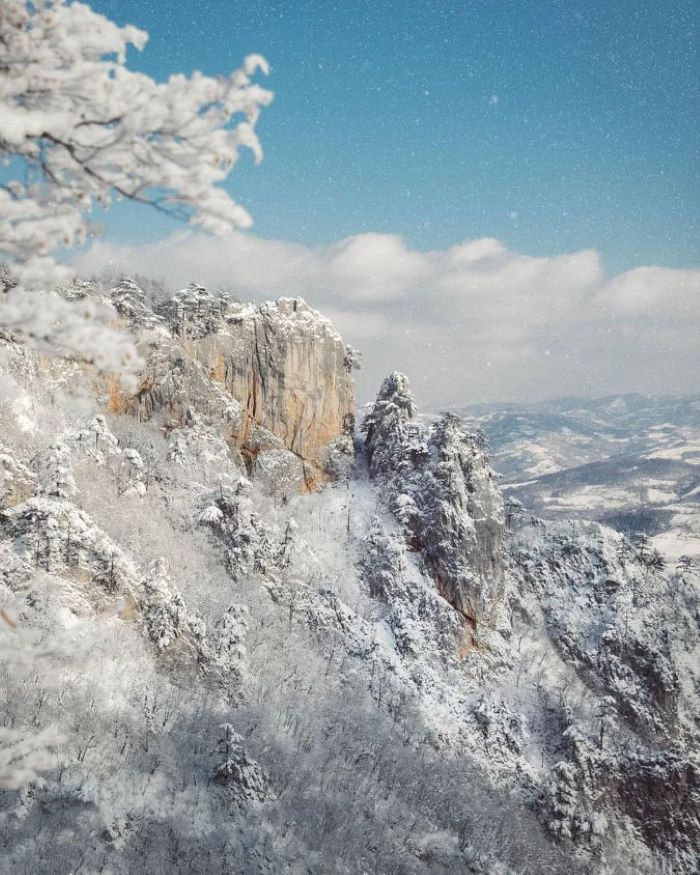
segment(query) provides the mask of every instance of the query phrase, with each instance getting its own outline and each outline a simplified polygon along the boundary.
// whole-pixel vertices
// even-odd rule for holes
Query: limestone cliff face
[[[328,446],[342,435],[352,433],[354,422],[354,388],[345,345],[329,321],[313,310],[301,299],[284,298],[258,307],[214,300],[218,306],[212,313],[212,301],[203,300],[202,289],[187,290],[189,300],[195,297],[199,311],[176,298],[166,312],[173,333],[186,350],[206,371],[209,377],[223,385],[228,394],[240,402],[242,409],[239,440],[242,446],[248,444],[257,427],[261,427],[280,439],[285,447],[300,458],[317,466],[323,466]]]
[[[225,295],[211,295],[201,286],[191,285],[153,311],[145,303],[142,291],[134,284],[126,280],[111,292],[111,301],[133,330],[142,334],[141,348],[147,363],[137,395],[126,397],[112,390],[112,407],[129,410],[144,419],[160,414],[170,419],[170,425],[185,424],[196,416],[215,426],[242,456],[251,471],[275,477],[285,467],[284,480],[295,479],[310,488],[325,479],[334,449],[350,453],[355,407],[352,365],[346,346],[330,322],[299,299],[285,298],[258,306],[233,301]]]

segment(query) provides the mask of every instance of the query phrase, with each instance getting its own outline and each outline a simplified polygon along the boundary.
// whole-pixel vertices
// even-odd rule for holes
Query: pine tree
[[[635,545],[637,549],[640,561],[644,564],[646,558],[649,552],[650,546],[650,540],[646,534],[642,533],[637,533],[635,537]]]
[[[150,638],[155,642],[159,650],[164,650],[178,638],[186,628],[187,615],[183,600],[178,591],[171,586],[167,561],[162,557],[153,563],[141,583],[140,606],[144,622]]]
[[[227,687],[236,688],[241,684],[246,653],[244,641],[248,626],[248,612],[246,607],[241,605],[231,605],[217,624],[215,630],[217,638],[216,643],[216,661],[224,677]]]
[[[62,442],[58,440],[38,455],[36,460],[37,474],[37,494],[59,499],[67,499],[73,496],[77,491],[72,469],[70,449]]]
[[[648,569],[653,572],[660,572],[664,570],[665,566],[665,560],[660,552],[656,549],[654,549],[649,556],[646,563]]]
[[[692,557],[686,554],[682,554],[678,559],[676,565],[676,571],[682,575],[680,576],[690,573],[694,566],[694,561]]]
[[[505,521],[507,531],[512,531],[514,526],[515,521],[521,518],[525,511],[523,504],[518,499],[510,498],[506,500],[504,505]]]
[[[213,770],[211,777],[214,782],[228,786],[240,800],[251,799],[263,800],[266,796],[264,776],[258,764],[249,758],[243,747],[243,740],[230,723],[226,723],[221,726],[221,733],[217,745],[217,750],[223,761]]]

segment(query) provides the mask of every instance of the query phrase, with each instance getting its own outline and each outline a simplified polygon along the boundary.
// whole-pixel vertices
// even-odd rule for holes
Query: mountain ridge
[[[121,283],[110,295],[146,353],[147,391],[112,410],[108,381],[86,380],[84,364],[43,360],[12,338],[2,342],[5,379],[13,386],[3,403],[0,457],[0,602],[15,628],[2,627],[2,644],[22,655],[0,679],[5,716],[2,744],[25,744],[29,778],[0,792],[0,830],[10,866],[50,873],[85,868],[118,872],[456,873],[694,871],[698,838],[698,578],[692,566],[663,569],[651,562],[651,550],[596,522],[548,520],[506,512],[482,436],[448,415],[431,422],[420,418],[405,376],[390,375],[356,436],[342,416],[334,417],[330,444],[300,460],[277,393],[264,393],[280,432],[239,440],[247,387],[235,398],[211,357],[191,355],[202,337],[179,339],[180,319],[205,339],[228,330],[222,311],[258,320],[253,305],[227,304],[193,286],[158,314],[135,289]],[[315,358],[318,369],[301,398],[312,409],[353,375],[349,351],[309,309],[298,334],[287,302],[267,312],[280,313],[280,333],[312,348],[328,336],[337,354]],[[299,388],[268,332],[270,371],[282,393]],[[241,367],[256,368],[245,344]]]

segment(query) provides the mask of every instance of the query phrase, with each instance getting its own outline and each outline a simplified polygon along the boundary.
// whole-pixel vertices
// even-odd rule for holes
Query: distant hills
[[[450,410],[460,416],[468,427],[482,429],[488,437],[495,469],[502,474],[504,493],[523,502],[528,512],[543,518],[588,518],[608,524],[630,535],[642,531],[652,537],[655,546],[671,560],[682,554],[700,555],[700,396],[665,396],[622,395],[593,399],[572,398],[533,404],[455,405]]]

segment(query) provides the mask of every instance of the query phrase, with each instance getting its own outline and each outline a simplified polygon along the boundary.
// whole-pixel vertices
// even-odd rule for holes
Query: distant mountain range
[[[700,555],[700,396],[663,396],[621,395],[595,399],[567,399],[531,404],[455,406],[451,408],[471,428],[481,428],[489,440],[494,468],[502,474],[504,493],[521,501],[529,512],[543,518],[595,519],[630,535],[641,531],[652,537],[654,545],[671,561],[683,554]]]

